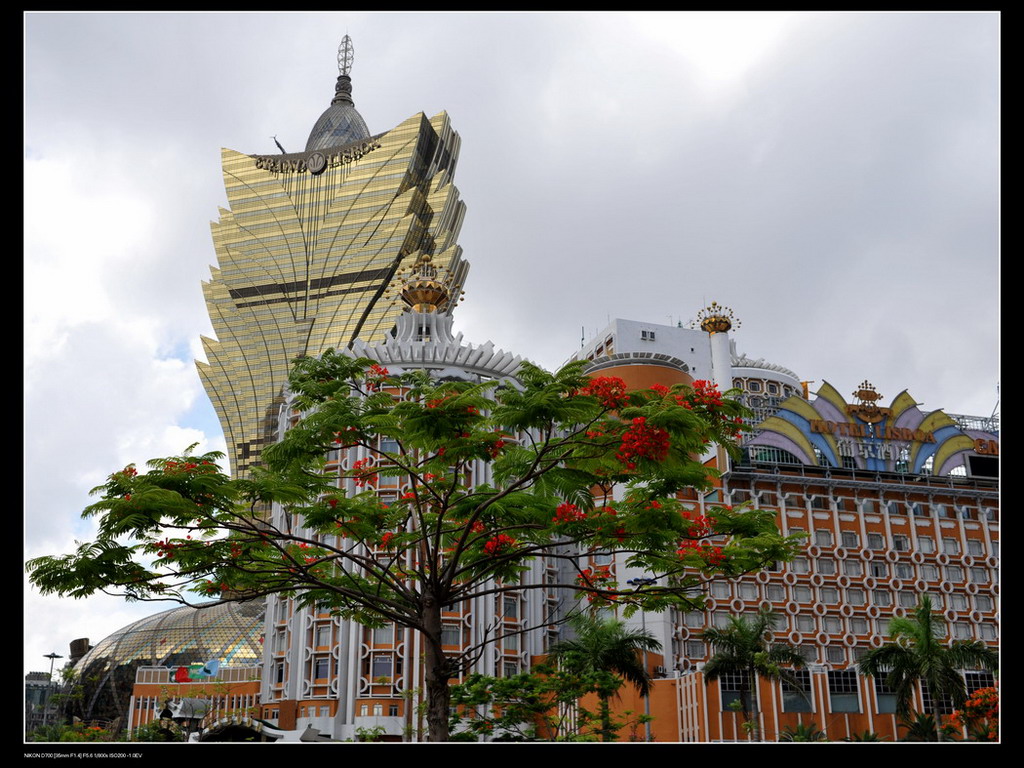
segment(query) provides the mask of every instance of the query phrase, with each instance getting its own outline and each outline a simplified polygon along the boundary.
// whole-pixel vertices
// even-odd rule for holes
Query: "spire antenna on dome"
[[[338,61],[339,74],[349,76],[353,62],[354,54],[354,47],[350,37],[347,33],[343,38],[339,46],[337,59]]]
[[[305,151],[309,152],[328,149],[368,139],[370,134],[365,122],[354,106],[352,95],[352,80],[349,74],[353,63],[354,49],[351,38],[346,34],[338,47],[337,60],[339,73],[334,89],[334,95],[327,110],[323,113],[314,126],[306,143]]]

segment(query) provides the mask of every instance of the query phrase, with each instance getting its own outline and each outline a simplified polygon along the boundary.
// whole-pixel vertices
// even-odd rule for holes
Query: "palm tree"
[[[752,722],[755,741],[761,739],[756,690],[757,679],[782,680],[802,691],[797,677],[783,667],[804,667],[804,660],[796,648],[784,643],[769,643],[769,637],[777,616],[768,604],[762,606],[752,619],[741,616],[729,616],[729,626],[724,628],[708,627],[702,634],[702,639],[711,644],[714,653],[703,669],[705,685],[728,674],[741,674],[740,705],[745,721]]]
[[[933,614],[931,598],[926,594],[921,596],[912,616],[893,618],[889,626],[892,643],[870,651],[864,655],[858,665],[861,674],[872,676],[884,676],[886,685],[895,692],[898,714],[906,720],[911,716],[912,695],[918,681],[925,682],[931,698],[931,711],[937,738],[941,740],[941,719],[938,705],[943,697],[949,697],[956,708],[962,706],[967,696],[964,680],[958,670],[979,668],[995,672],[998,668],[998,654],[981,641],[955,641],[946,646],[941,639],[945,634],[942,622]]]
[[[551,657],[565,670],[574,674],[594,676],[595,688],[600,704],[601,741],[613,741],[616,737],[611,720],[610,701],[624,681],[633,684],[642,696],[649,696],[651,679],[639,656],[640,652],[657,652],[662,646],[649,631],[626,628],[624,623],[614,618],[602,620],[587,614],[580,614],[569,620],[577,637],[554,644],[549,650]]]

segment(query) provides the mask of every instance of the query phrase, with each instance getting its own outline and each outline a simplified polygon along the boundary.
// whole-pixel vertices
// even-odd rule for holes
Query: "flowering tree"
[[[290,379],[291,405],[302,418],[262,455],[267,466],[246,479],[231,479],[218,468],[219,454],[153,459],[144,473],[130,466],[110,476],[84,514],[98,517],[98,537],[70,554],[29,561],[30,578],[44,592],[83,597],[104,590],[132,599],[233,600],[280,594],[306,605],[329,605],[335,613],[375,627],[389,621],[422,634],[430,740],[448,739],[449,680],[482,652],[477,645],[452,658],[441,651],[442,608],[479,598],[543,588],[571,591],[597,605],[621,605],[625,616],[637,610],[699,609],[707,580],[754,571],[792,556],[795,544],[779,535],[771,512],[719,506],[697,515],[676,498],[681,488],[708,488],[712,472],[696,459],[712,442],[734,449],[743,409],[707,383],[629,392],[620,378],[588,378],[577,363],[552,374],[524,364],[518,386],[431,380],[423,371],[396,375],[368,362],[330,351],[321,358],[298,359]],[[620,560],[657,578],[657,585],[638,591],[619,586],[611,569],[586,569],[581,557],[592,551],[620,554]],[[534,584],[521,578],[535,558],[548,558],[573,575],[561,584]],[[398,483],[402,494],[385,504],[375,488],[382,477]],[[365,457],[325,472],[331,450]],[[501,639],[497,630],[485,642]]]
[[[963,706],[953,712],[949,722],[951,728],[955,731],[967,730],[969,738],[978,741],[999,741],[999,698],[998,689],[994,687],[987,687],[976,690],[968,696]]]

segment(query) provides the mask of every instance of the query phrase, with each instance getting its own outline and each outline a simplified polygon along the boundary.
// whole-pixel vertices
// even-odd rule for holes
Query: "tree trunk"
[[[599,695],[599,707],[601,727],[601,738],[602,742],[614,741],[615,737],[611,725],[611,721],[610,702],[608,697]]]
[[[761,741],[761,734],[757,696],[758,692],[757,688],[758,682],[758,676],[755,670],[751,669],[749,672],[748,682],[750,701],[752,729],[752,734],[755,741]]]
[[[450,691],[448,682],[452,673],[450,663],[441,648],[441,606],[435,601],[428,598],[425,602],[424,613],[424,628],[421,633],[424,641],[424,667],[427,708],[428,742],[443,742],[449,740],[449,725]]]

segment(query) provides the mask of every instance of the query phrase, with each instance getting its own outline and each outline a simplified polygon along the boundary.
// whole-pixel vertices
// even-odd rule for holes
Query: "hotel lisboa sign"
[[[905,390],[886,407],[881,406],[882,395],[866,380],[853,392],[853,402],[848,402],[827,382],[819,389],[813,402],[794,395],[781,403],[778,411],[759,425],[757,435],[747,442],[752,457],[756,458],[758,445],[786,451],[802,464],[918,474],[948,474],[966,465],[970,456],[998,457],[998,434],[964,428],[942,411],[923,412]]]

